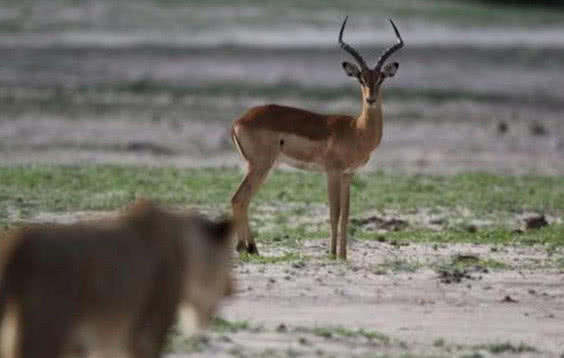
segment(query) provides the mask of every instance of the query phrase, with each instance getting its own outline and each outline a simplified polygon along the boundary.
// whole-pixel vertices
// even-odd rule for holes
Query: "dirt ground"
[[[562,252],[540,245],[532,246],[412,243],[400,245],[385,240],[375,241],[356,240],[350,244],[348,263],[328,259],[327,252],[328,239],[321,238],[301,242],[297,247],[280,242],[276,244],[259,244],[259,249],[269,264],[236,259],[235,266],[238,287],[236,295],[222,306],[220,317],[241,327],[226,331],[207,331],[186,341],[178,337],[172,357],[195,356],[203,357],[244,356],[256,357],[405,356],[490,356],[526,356],[561,357],[564,341],[564,273],[554,261]],[[37,222],[55,221],[68,223],[78,220],[112,217],[115,213],[81,212],[70,215],[44,213],[30,220]],[[456,256],[479,261],[460,271],[449,270],[448,265]],[[485,266],[481,262],[495,262],[498,268]],[[406,216],[401,218],[415,223],[419,218]],[[559,222],[562,218],[550,218],[549,222]]]
[[[48,164],[78,165],[91,164],[115,164],[190,167],[206,167],[243,165],[233,147],[229,135],[230,122],[210,121],[185,121],[181,122],[119,119],[109,120],[75,120],[48,118],[44,119],[28,118],[15,121],[0,121],[0,151],[3,165]],[[545,121],[548,133],[537,135],[531,134],[531,123],[524,121],[514,121],[510,123],[510,132],[502,135],[498,133],[496,121],[427,122],[395,121],[391,120],[385,123],[385,133],[382,145],[373,155],[366,169],[371,170],[381,169],[390,172],[454,173],[471,170],[479,170],[509,174],[564,174],[564,141],[564,127],[558,122]]]
[[[265,13],[254,0],[241,9],[230,2],[214,1],[213,11],[191,7],[208,2],[195,1],[180,9],[144,1],[57,2],[52,10],[46,1],[17,11],[3,3],[0,36],[0,166],[37,165],[94,165],[101,164],[188,167],[231,167],[243,164],[229,138],[230,123],[251,106],[274,102],[326,113],[359,113],[358,85],[341,71],[340,62],[351,59],[335,44],[339,23],[350,4],[401,3],[397,1],[346,2],[348,6],[327,12],[309,10],[282,12],[278,8]],[[448,357],[529,356],[564,358],[564,262],[555,263],[555,257],[564,257],[562,247],[410,243],[405,246],[384,241],[352,241],[347,264],[327,258],[327,238],[275,244],[260,242],[260,227],[254,222],[259,248],[267,264],[239,258],[235,264],[238,293],[222,307],[220,316],[232,327],[222,331],[213,328],[189,339],[176,337],[170,357],[343,357]],[[564,24],[528,26],[505,25],[460,27],[399,17],[398,23],[407,46],[393,58],[401,63],[397,76],[384,83],[384,138],[365,169],[394,173],[447,174],[476,171],[513,175],[529,174],[564,175],[564,70]],[[361,6],[351,18],[346,38],[372,61],[393,39],[384,11],[368,11]],[[30,220],[67,222],[104,217],[115,213],[87,212],[64,214],[46,212]],[[459,255],[479,259],[477,265],[462,272],[440,271]],[[297,220],[327,226],[327,205],[319,205]],[[263,206],[256,209],[269,225],[281,209]],[[402,216],[414,225],[428,225],[428,218]],[[476,225],[489,225],[498,218],[471,218]],[[419,7],[451,2],[406,2]],[[481,261],[498,263],[496,267],[483,266]],[[454,9],[452,16],[468,13]],[[561,223],[562,217],[548,220]]]
[[[311,346],[310,356],[317,347],[328,353],[368,353],[383,352],[442,353],[430,344],[441,337],[449,344],[458,344],[466,347],[495,342],[523,342],[539,348],[545,356],[558,356],[564,345],[563,319],[564,309],[563,273],[547,270],[520,270],[480,273],[462,282],[449,284],[441,283],[436,272],[425,267],[422,261],[440,261],[460,253],[489,257],[519,265],[534,259],[543,260],[546,255],[541,248],[506,248],[503,253],[491,255],[488,247],[473,245],[450,245],[434,250],[431,245],[411,245],[394,249],[385,243],[359,242],[352,245],[349,264],[334,264],[324,258],[327,242],[320,240],[306,243],[302,253],[320,258],[309,261],[303,266],[294,264],[266,265],[238,264],[240,291],[235,300],[224,308],[224,317],[261,323],[272,329],[281,324],[291,327],[306,326],[363,328],[377,331],[406,343],[406,348],[397,343],[382,347],[374,347],[369,344],[332,344],[322,339]],[[414,272],[384,272],[374,269],[391,258],[399,258],[420,263],[424,267]],[[297,335],[271,334],[268,345],[278,349],[299,345]],[[263,338],[257,334],[232,337],[235,343],[247,347],[265,347]],[[505,302],[508,296],[517,302]]]
[[[271,102],[304,108],[323,113],[343,113],[353,115],[361,111],[358,84],[344,74],[339,64],[348,57],[333,44],[322,43],[311,47],[287,47],[247,45],[212,45],[190,46],[180,43],[159,42],[140,45],[135,42],[112,46],[87,40],[71,44],[47,41],[41,46],[32,46],[15,35],[17,40],[0,39],[0,100],[3,110],[0,114],[0,165],[43,164],[83,165],[88,164],[163,165],[186,167],[237,165],[241,162],[233,148],[229,134],[231,122],[252,106]],[[546,42],[543,34],[531,32],[534,43],[498,44],[493,47],[487,43],[457,44],[456,39],[445,43],[433,38],[427,42],[413,42],[394,57],[401,65],[397,75],[384,83],[384,138],[366,169],[399,172],[448,173],[477,170],[507,174],[564,174],[564,110],[562,93],[555,89],[564,87],[564,51],[560,42]],[[517,36],[513,30],[504,33],[484,29],[482,40]],[[381,38],[378,42],[361,48],[370,58],[389,41]],[[405,31],[406,39],[417,35],[418,31]]]

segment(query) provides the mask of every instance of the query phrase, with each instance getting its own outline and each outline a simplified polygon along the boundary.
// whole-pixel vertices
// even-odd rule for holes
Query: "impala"
[[[357,79],[361,87],[362,99],[362,111],[357,117],[342,115],[324,115],[296,108],[272,104],[252,108],[234,122],[231,133],[234,144],[248,165],[246,175],[231,200],[237,236],[237,251],[245,250],[252,254],[259,254],[249,226],[248,210],[251,199],[255,195],[271,169],[278,162],[283,162],[297,168],[322,171],[327,175],[331,230],[330,253],[336,257],[338,241],[338,257],[346,260],[347,250],[347,230],[349,215],[349,197],[351,180],[354,172],[366,164],[371,154],[379,146],[382,136],[382,108],[381,85],[386,78],[394,76],[399,66],[397,62],[383,65],[393,53],[403,47],[403,41],[393,21],[389,20],[395,32],[397,43],[384,51],[373,69],[368,66],[361,55],[351,46],[344,42],[342,38],[347,19],[346,17],[340,29],[338,40],[341,48],[351,55],[359,66],[348,62],[342,62],[342,66],[346,74]]]

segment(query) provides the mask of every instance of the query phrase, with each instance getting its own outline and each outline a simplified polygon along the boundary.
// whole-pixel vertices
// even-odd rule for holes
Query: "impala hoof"
[[[244,241],[238,241],[236,247],[236,251],[240,253],[246,251],[248,251],[248,249]]]
[[[258,257],[259,253],[255,243],[252,243],[248,245],[247,250],[248,254],[257,255]]]

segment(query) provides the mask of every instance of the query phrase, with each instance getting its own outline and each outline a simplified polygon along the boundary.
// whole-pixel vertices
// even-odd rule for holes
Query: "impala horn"
[[[341,48],[350,54],[356,61],[360,66],[363,69],[367,69],[368,67],[366,63],[360,54],[351,46],[346,43],[342,40],[343,33],[348,19],[348,15],[344,20],[341,27],[339,34],[338,42],[339,42]]]
[[[395,52],[400,49],[404,46],[404,43],[398,30],[396,26],[393,21],[390,19],[389,20],[395,32],[397,40],[397,43],[385,50],[384,53],[380,56],[374,69],[379,71],[386,60]]]

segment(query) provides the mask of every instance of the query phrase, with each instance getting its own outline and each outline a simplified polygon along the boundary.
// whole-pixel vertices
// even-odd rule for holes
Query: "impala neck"
[[[368,105],[365,99],[362,97],[362,111],[356,120],[356,127],[360,129],[373,129],[377,131],[381,134],[382,130],[382,98],[380,92],[378,92],[376,103],[372,105]]]

